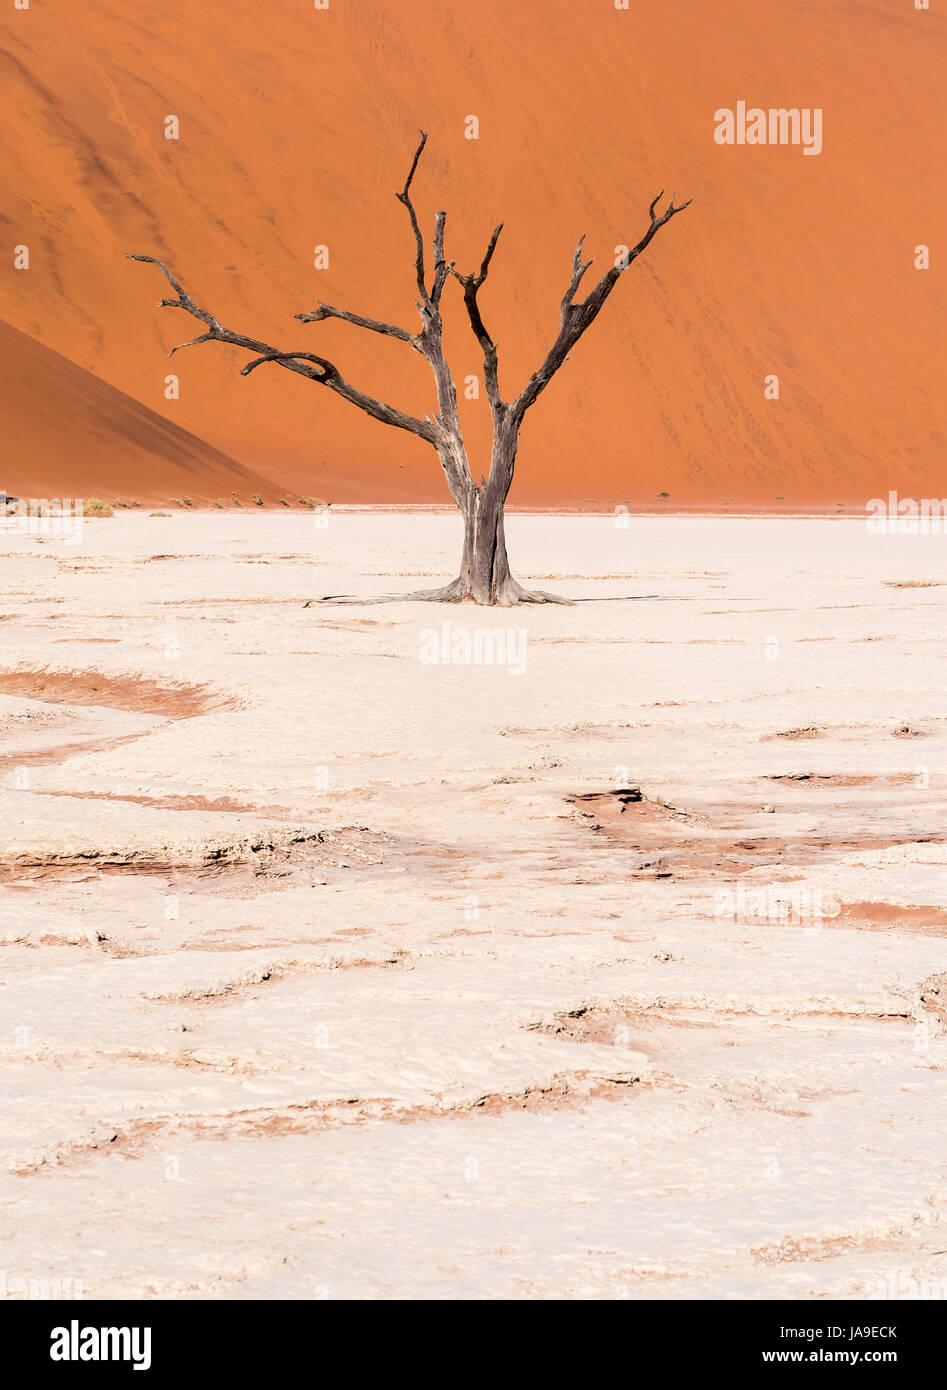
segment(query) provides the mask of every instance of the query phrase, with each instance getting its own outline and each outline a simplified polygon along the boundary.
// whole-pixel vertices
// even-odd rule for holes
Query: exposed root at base
[[[513,580],[510,580],[505,588],[503,597],[496,600],[500,605],[513,606],[521,604],[555,604],[572,606],[574,601],[542,590],[528,590]]]
[[[320,604],[373,604],[403,602],[434,602],[453,603],[468,602],[479,603],[472,594],[468,583],[458,577],[445,586],[399,594],[391,594],[372,597],[362,597],[346,595],[331,595],[307,602],[304,607]],[[545,591],[527,589],[512,579],[507,581],[492,603],[480,603],[479,606],[513,607],[523,604],[555,604],[571,606],[574,601]]]

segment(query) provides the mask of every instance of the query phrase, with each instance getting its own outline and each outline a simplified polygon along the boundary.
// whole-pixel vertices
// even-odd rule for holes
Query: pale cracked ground
[[[677,1298],[942,1296],[947,1282],[945,1145],[947,864],[946,537],[871,538],[856,521],[765,521],[511,517],[507,531],[520,578],[588,602],[503,612],[404,604],[304,606],[322,594],[376,595],[449,579],[460,542],[452,517],[339,514],[324,531],[307,514],[126,514],[87,523],[82,545],[2,536],[0,987],[4,1167],[0,1266],[6,1279],[80,1280],[88,1297]],[[528,669],[420,662],[421,631],[442,623],[526,630]],[[739,886],[826,904],[826,920],[719,914],[719,892]]]

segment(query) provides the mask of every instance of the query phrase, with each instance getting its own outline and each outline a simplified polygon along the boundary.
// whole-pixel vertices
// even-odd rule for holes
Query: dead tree
[[[304,324],[335,318],[404,342],[428,360],[436,383],[437,413],[418,418],[363,393],[347,381],[332,362],[311,352],[282,350],[224,327],[210,312],[197,305],[162,260],[130,253],[128,258],[159,266],[178,297],[161,300],[159,306],[184,309],[205,326],[207,332],[171,350],[211,341],[234,345],[254,355],[240,370],[244,377],[264,363],[273,363],[323,385],[380,422],[413,433],[435,448],[451,495],[465,521],[460,574],[446,587],[399,596],[404,598],[452,602],[470,599],[479,604],[508,606],[521,603],[566,602],[547,593],[526,590],[511,576],[504,534],[504,506],[512,481],[522,420],[598,314],[623,272],[640,256],[660,228],[692,201],[675,206],[674,194],[662,215],[655,212],[664,190],[649,205],[649,226],[638,242],[602,276],[584,299],[576,300],[580,284],[592,261],[582,261],[583,236],[574,250],[570,281],[560,303],[560,329],[540,366],[513,400],[504,400],[499,387],[497,344],[485,327],[478,297],[487,277],[503,223],[495,227],[477,272],[463,275],[444,257],[445,211],[436,212],[430,286],[425,269],[425,246],[410,189],[428,136],[423,131],[404,186],[395,196],[408,212],[415,245],[415,270],[420,328],[413,332],[319,302],[315,310],[295,315]],[[461,285],[469,323],[483,353],[485,387],[493,422],[493,443],[489,475],[477,483],[470,468],[461,428],[454,380],[443,351],[441,302],[446,283],[452,275]]]

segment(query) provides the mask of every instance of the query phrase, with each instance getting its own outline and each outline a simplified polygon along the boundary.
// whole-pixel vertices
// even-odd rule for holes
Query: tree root
[[[307,601],[304,607],[320,604],[348,605],[353,604],[373,604],[407,602],[431,602],[448,603],[477,602],[474,598],[468,582],[461,577],[457,577],[447,585],[436,588],[413,591],[401,594],[390,594],[368,597],[345,595],[330,595]],[[510,577],[503,585],[491,604],[478,604],[484,607],[510,607],[528,604],[555,604],[572,606],[573,601],[544,591],[526,589]]]
[[[528,590],[511,578],[507,582],[501,596],[497,600],[497,604],[501,606],[514,606],[522,604],[554,604],[572,606],[573,600],[541,590]]]

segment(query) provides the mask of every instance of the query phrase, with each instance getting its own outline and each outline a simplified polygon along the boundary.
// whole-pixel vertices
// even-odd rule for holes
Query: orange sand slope
[[[245,506],[255,492],[266,501],[275,501],[273,487],[258,475],[110,385],[0,321],[0,358],[5,366],[0,379],[0,415],[4,422],[4,449],[0,486],[10,496],[129,499],[165,504],[173,498],[203,503],[222,497],[229,505],[234,491]]]
[[[127,0],[47,0],[25,12],[4,7],[0,61],[7,103],[0,175],[5,189],[0,309],[16,327],[292,491],[343,501],[444,500],[435,455],[417,439],[374,423],[326,391],[271,366],[239,379],[240,352],[211,344],[178,355],[181,400],[163,400],[166,348],[201,330],[181,312],[154,308],[165,287],[156,269],[123,260],[125,250],[165,256],[195,296],[230,326],[283,347],[327,354],[355,384],[417,414],[434,407],[427,365],[406,346],[337,322],[294,323],[317,299],[414,327],[410,231],[391,190],[403,180],[420,124],[431,134],[414,192],[427,234],[437,207],[448,209],[447,250],[463,271],[476,268],[494,223],[506,222],[481,305],[500,348],[502,390],[515,394],[552,340],[578,234],[600,270],[646,227],[648,201],[664,184],[696,200],[648,249],[526,421],[512,504],[647,501],[666,490],[675,505],[739,500],[861,503],[888,490],[940,496],[946,427],[942,383],[944,196],[940,142],[944,123],[944,14],[880,0],[681,1],[665,6],[576,5],[573,0],[475,0],[463,5],[394,0],[316,10],[310,0],[171,0],[144,8]],[[738,104],[823,109],[823,149],[715,144],[714,112]],[[460,389],[482,366],[453,281],[444,295],[449,347]],[[476,472],[488,467],[489,413],[484,399],[464,401],[464,428]],[[77,438],[60,466],[84,478],[94,457]],[[125,493],[155,484],[129,453]],[[31,269],[14,271],[12,247],[29,245]],[[914,269],[916,245],[932,246],[932,269]],[[764,377],[779,376],[780,400],[764,399]],[[329,247],[329,268],[314,269],[315,246]],[[180,139],[165,139],[166,117],[178,117]],[[479,139],[464,138],[469,115],[479,118]]]

